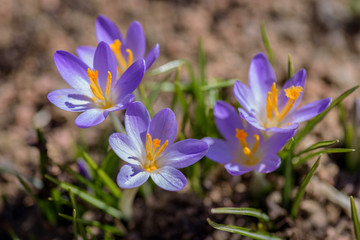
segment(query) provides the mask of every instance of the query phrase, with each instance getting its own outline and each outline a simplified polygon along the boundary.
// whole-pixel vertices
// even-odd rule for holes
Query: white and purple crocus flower
[[[187,179],[178,168],[183,168],[192,165],[203,157],[206,153],[208,149],[207,143],[201,140],[189,139],[173,143],[175,139],[177,131],[177,123],[174,113],[169,109],[164,109],[158,112],[151,121],[148,111],[141,102],[135,102],[128,107],[125,116],[125,126],[127,135],[120,133],[115,133],[110,136],[109,141],[110,145],[114,151],[120,158],[128,163],[122,167],[117,177],[117,182],[120,187],[125,189],[138,187],[147,181],[149,177],[160,187],[169,191],[177,191],[183,189],[187,183]]]
[[[110,112],[125,109],[127,105],[133,102],[134,96],[132,93],[137,87],[141,81],[145,72],[145,62],[142,58],[133,63],[117,80],[117,64],[112,51],[106,43],[100,42],[95,51],[92,64],[90,66],[75,56],[65,51],[57,51],[54,57],[55,63],[59,72],[63,78],[72,88],[56,90],[49,93],[48,96],[49,101],[61,109],[73,112],[83,112],[76,118],[75,123],[79,128],[87,128],[98,124],[104,121]]]
[[[249,88],[238,80],[234,85],[234,92],[235,96],[243,108],[239,110],[244,119],[255,127],[261,130],[280,131],[286,131],[298,128],[299,123],[307,120],[317,115],[327,108],[331,102],[331,98],[319,100],[306,105],[298,109],[297,108],[302,98],[305,86],[306,72],[302,69],[286,82],[280,92],[276,87],[276,81],[274,72],[269,61],[263,53],[258,53],[253,59],[250,65],[249,76]]]
[[[253,170],[264,173],[268,173],[277,169],[280,165],[281,161],[277,153],[295,133],[295,129],[287,131],[273,133],[268,139],[264,139],[260,131],[256,128],[249,124],[244,125],[245,121],[241,119],[238,112],[230,105],[222,101],[218,101],[215,105],[214,110],[215,123],[224,140],[215,138],[206,137],[203,140],[207,142],[209,146],[209,150],[205,156],[214,161],[225,165],[225,169],[232,175],[240,175]]]
[[[98,42],[105,41],[111,48],[117,61],[118,66],[117,69],[119,74],[123,74],[126,70],[133,63],[140,59],[145,59],[146,69],[149,69],[159,55],[159,45],[156,44],[145,57],[146,45],[146,41],[143,29],[140,23],[136,21],[131,23],[127,31],[126,38],[124,38],[120,31],[112,21],[106,17],[101,15],[97,17],[95,28]],[[81,46],[77,48],[77,55],[86,63],[91,67],[93,57],[95,52],[95,48],[88,46]]]

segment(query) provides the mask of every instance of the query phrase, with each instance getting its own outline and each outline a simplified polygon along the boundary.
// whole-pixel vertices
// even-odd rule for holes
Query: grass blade
[[[312,145],[306,149],[296,154],[295,155],[295,156],[299,156],[303,154],[320,148],[329,147],[339,142],[339,141],[337,138],[336,140],[332,140],[322,141],[316,143]]]
[[[153,76],[168,72],[174,70],[175,70],[180,67],[184,65],[189,65],[189,62],[186,60],[182,59],[178,59],[167,63],[157,68],[150,71],[148,71],[146,75],[151,76]]]
[[[319,165],[320,161],[320,157],[319,157],[306,176],[304,180],[300,186],[298,190],[292,206],[291,211],[291,215],[294,219],[297,215],[298,211],[300,202],[302,199],[305,193],[306,186],[307,186],[313,176],[314,176],[315,172]]]
[[[289,53],[288,58],[288,79],[290,79],[294,74],[294,69],[291,56]]]
[[[274,55],[269,41],[265,27],[265,24],[263,23],[261,23],[261,33],[263,42],[268,55],[269,60],[272,65],[274,61]]]
[[[90,204],[102,210],[106,213],[118,219],[122,218],[122,213],[117,209],[107,204],[95,197],[91,195],[77,187],[71,184],[63,182],[61,182],[54,178],[48,175],[44,176],[50,181],[56,184],[60,187],[66,191],[68,191],[70,187],[71,188],[74,194]]]
[[[336,106],[359,87],[359,85],[356,86],[348,90],[343,93],[333,101],[329,107],[308,122],[302,130],[298,131],[298,133],[295,137],[294,143],[293,146],[297,146],[300,141],[320,122],[329,112],[330,110]]]
[[[269,222],[270,220],[269,216],[261,211],[262,210],[251,208],[213,208],[212,210],[211,208],[211,213],[216,214],[235,214],[240,215],[251,216],[259,219],[266,222]]]
[[[357,240],[360,240],[360,223],[358,215],[358,212],[355,203],[354,198],[351,196],[350,195],[351,212],[352,219],[353,221],[355,236]]]
[[[220,224],[216,223],[212,221],[208,218],[207,221],[212,227],[216,229],[233,233],[259,240],[281,240],[281,238],[267,234],[260,232],[255,232],[249,229],[241,227],[228,225]]]
[[[325,153],[344,153],[356,151],[354,149],[340,148],[328,148],[330,149],[326,149],[322,150],[309,154],[306,156],[302,158],[296,158],[300,160],[298,160],[293,162],[293,164],[295,167],[300,165],[304,163],[308,160],[318,155]]]

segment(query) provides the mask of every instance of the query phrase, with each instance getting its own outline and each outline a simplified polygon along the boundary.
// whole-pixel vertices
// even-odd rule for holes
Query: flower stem
[[[133,218],[133,207],[134,199],[139,188],[131,188],[133,189],[128,189],[124,190],[120,201],[120,209],[123,214],[125,220],[129,221],[130,220]]]
[[[120,121],[119,119],[114,112],[110,112],[109,115],[116,131],[121,133],[126,134],[125,128],[124,127]]]

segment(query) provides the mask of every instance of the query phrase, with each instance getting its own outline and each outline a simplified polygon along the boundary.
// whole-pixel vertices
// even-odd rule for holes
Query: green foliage
[[[357,209],[355,203],[354,198],[351,196],[350,196],[351,212],[353,223],[354,228],[355,236],[357,240],[360,240],[360,223]]]

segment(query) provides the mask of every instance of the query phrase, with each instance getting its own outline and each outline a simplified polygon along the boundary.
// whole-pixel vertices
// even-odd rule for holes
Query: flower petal
[[[76,49],[77,54],[82,61],[87,64],[89,68],[93,69],[93,64],[95,52],[96,48],[95,47],[87,46],[81,46]]]
[[[181,141],[177,142],[170,146],[166,149],[166,153],[161,156],[158,160],[158,164],[161,166],[170,166],[176,168],[183,168],[191,165],[195,163],[199,160],[205,155],[208,150],[208,145],[205,141],[194,139],[188,139]]]
[[[256,166],[255,170],[259,172],[266,173],[272,172],[279,168],[281,161],[280,157],[274,154],[269,155],[265,156],[261,163],[260,163]]]
[[[260,149],[258,150],[262,151],[262,155],[267,155],[270,153],[276,154],[278,152],[282,149],[289,139],[293,137],[296,131],[296,129],[289,129],[289,131],[278,132],[274,132],[267,140],[264,144],[262,149]]]
[[[60,74],[63,78],[72,88],[80,90],[86,92],[86,95],[91,95],[90,84],[87,73],[88,66],[78,58],[72,54],[65,51],[57,51],[54,55],[54,60],[57,68]]]
[[[117,75],[117,63],[115,59],[114,55],[108,44],[104,42],[100,42],[97,47],[95,51],[94,60],[94,69],[98,70],[98,82],[104,94],[106,92],[108,75],[108,72],[110,72],[112,78],[111,85],[114,86],[116,81]]]
[[[276,81],[275,74],[271,65],[264,53],[257,53],[252,60],[250,65],[249,74],[249,84],[250,88],[253,93],[254,99],[257,103],[262,105],[266,104],[266,100],[267,94],[270,90],[273,83]]]
[[[231,162],[226,164],[225,163],[225,168],[229,173],[230,174],[234,176],[241,175],[253,170],[253,167],[249,168],[233,162]]]
[[[126,39],[126,46],[132,51],[134,60],[137,60],[141,58],[144,58],[146,45],[145,44],[145,37],[144,32],[140,23],[136,21],[133,21],[130,25],[127,32]]]
[[[145,62],[143,59],[139,59],[134,63],[123,73],[118,81],[117,81],[115,87],[114,85],[114,90],[118,96],[120,96],[131,93],[137,88],[141,81],[144,75],[145,71]]]
[[[240,117],[240,118],[244,119],[246,122],[250,124],[254,127],[260,130],[265,130],[265,129],[257,119],[251,115],[247,113],[244,109],[240,108],[238,109]]]
[[[75,124],[80,128],[87,128],[98,124],[104,121],[106,118],[108,114],[108,112],[101,109],[94,108],[92,109],[87,110],[79,115],[75,120]]]
[[[120,31],[112,21],[106,17],[102,15],[101,15],[97,17],[95,29],[96,31],[96,35],[98,42],[104,41],[108,44],[112,44],[116,39],[119,39],[121,43],[122,42],[124,41]]]
[[[259,111],[255,108],[260,105],[255,104],[253,98],[253,94],[252,92],[246,85],[239,81],[236,81],[233,88],[234,94],[236,98],[239,102],[242,107],[249,113],[253,115],[254,115]]]
[[[124,109],[126,109],[130,103],[131,104],[134,100],[134,95],[132,94],[127,94],[116,98],[116,104],[113,108],[109,109],[106,110],[110,111],[116,111]]]
[[[147,181],[150,175],[148,172],[143,170],[141,166],[137,165],[127,164],[122,167],[117,177],[117,182],[120,187],[126,189],[139,187]]]
[[[214,107],[214,114],[216,125],[219,131],[226,140],[230,142],[236,141],[236,128],[240,129],[244,129],[242,122],[242,121],[235,109],[235,108],[228,104],[222,101],[217,101]]]
[[[145,58],[146,68],[146,70],[149,69],[158,57],[159,55],[159,44],[156,44],[148,53]]]
[[[160,169],[156,170],[156,172],[153,172],[151,175],[152,180],[160,187],[166,190],[171,191],[177,191],[182,190],[185,186],[187,182],[187,180],[185,176],[184,176],[182,172],[172,167],[166,166],[165,166]]]
[[[169,146],[173,143],[176,137],[177,129],[177,123],[175,115],[172,110],[171,110],[167,108],[160,111],[155,115],[150,123],[149,129],[148,131],[153,139],[157,139],[156,138],[160,140],[162,145],[167,139],[168,141]]]
[[[206,152],[206,157],[216,162],[224,164],[229,163],[233,158],[232,154],[233,150],[228,143],[221,139],[207,137],[202,139],[209,145],[209,149],[207,153]]]
[[[325,98],[327,99],[322,99],[308,104],[295,111],[290,117],[289,115],[289,120],[291,120],[291,122],[295,122],[299,123],[305,121],[314,117],[323,111],[329,106],[331,102],[331,98]]]
[[[299,96],[296,100],[289,114],[295,110],[301,101],[305,89],[306,71],[303,69],[301,69],[291,78],[287,81],[285,83],[279,95],[278,106],[279,112],[285,106],[288,100],[288,99],[285,94],[285,92],[284,90],[291,87],[292,86],[301,86],[303,89]]]
[[[139,147],[136,142],[132,142],[134,141],[127,135],[120,133],[113,133],[109,138],[109,143],[111,147],[116,154],[118,156],[124,161],[131,164],[137,164],[141,163],[141,152],[139,151]]]
[[[55,105],[56,106],[64,110],[74,112],[80,112],[85,111],[93,107],[93,102],[85,95],[80,91],[75,89],[59,89],[61,90],[56,90],[49,93],[48,96],[49,101]]]
[[[140,102],[135,102],[131,104],[130,104],[126,111],[125,116],[125,126],[127,134],[132,140],[134,142],[143,149],[145,145],[146,141],[146,136],[147,132],[151,119],[149,114],[145,106]]]

